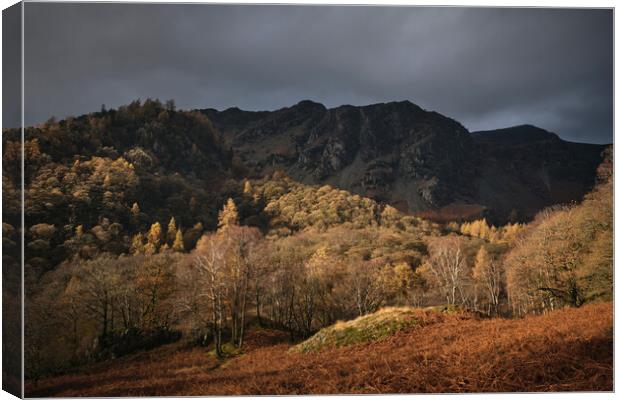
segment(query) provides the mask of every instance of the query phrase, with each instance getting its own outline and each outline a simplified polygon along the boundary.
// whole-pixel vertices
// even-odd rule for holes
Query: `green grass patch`
[[[331,326],[322,329],[307,340],[291,348],[292,352],[309,352],[327,348],[331,348],[376,341],[383,339],[395,333],[417,325],[417,321],[415,317],[416,309],[407,307],[395,307],[381,309],[375,313],[360,317],[354,320],[343,322],[338,322]]]

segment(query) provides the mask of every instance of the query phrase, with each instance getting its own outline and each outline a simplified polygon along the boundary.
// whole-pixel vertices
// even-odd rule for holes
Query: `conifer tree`
[[[238,225],[239,219],[237,208],[233,199],[230,197],[225,205],[219,213],[218,218],[218,228],[225,228],[229,226]]]
[[[251,197],[253,192],[253,188],[249,180],[245,180],[244,185],[243,192],[244,196]]]
[[[140,208],[137,202],[134,202],[130,210],[130,212],[129,221],[132,228],[136,230],[140,229],[141,225],[141,220],[140,216],[141,212]]]
[[[156,253],[159,248],[161,244],[162,232],[162,228],[159,222],[155,222],[151,227],[147,235],[148,244],[152,245],[153,249],[149,245],[149,253]]]
[[[138,254],[143,253],[145,252],[144,243],[144,237],[142,233],[137,233],[139,234],[134,235],[132,239],[131,250],[131,254]]]
[[[181,229],[178,229],[172,246],[173,250],[177,252],[183,252],[184,250],[184,246],[183,237]]]
[[[177,233],[177,229],[176,222],[174,217],[172,217],[169,222],[167,230],[167,241],[171,243],[175,240]]]

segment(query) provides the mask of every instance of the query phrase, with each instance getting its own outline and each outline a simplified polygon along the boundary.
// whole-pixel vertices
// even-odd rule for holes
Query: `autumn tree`
[[[224,229],[231,226],[239,224],[239,217],[236,205],[232,198],[228,198],[227,202],[219,213],[218,218],[218,229]]]
[[[150,331],[162,328],[169,328],[172,321],[172,312],[173,308],[169,302],[175,289],[173,266],[175,263],[173,256],[168,254],[161,254],[154,256],[146,256],[133,260],[138,262],[132,271],[131,288],[136,298],[138,317],[138,327],[143,330]]]
[[[177,233],[177,228],[176,221],[174,217],[171,217],[167,228],[167,232],[166,241],[169,243],[173,243],[176,237]]]
[[[346,304],[347,291],[344,283],[346,279],[346,267],[345,262],[330,251],[324,245],[317,248],[305,263],[304,273],[305,284],[300,294],[305,296],[305,291],[309,291],[308,300],[312,300],[314,304],[308,303],[308,305],[315,308],[314,316],[317,322],[321,326],[325,326],[333,324],[339,319],[351,316]],[[312,329],[312,321],[309,321],[308,332]]]
[[[130,250],[131,254],[140,254],[145,252],[144,236],[142,233],[138,233],[132,237],[132,240]]]
[[[61,316],[70,326],[70,339],[73,355],[75,358],[77,355],[80,337],[78,329],[80,320],[84,318],[85,308],[80,293],[80,281],[76,276],[72,276],[69,280],[64,290],[60,295],[58,299],[58,305]]]
[[[156,223],[152,224],[146,237],[147,241],[145,248],[145,252],[148,254],[154,254],[158,252],[160,248],[162,241],[162,228],[159,222],[154,222]]]
[[[259,231],[255,228],[231,225],[224,231],[220,233],[226,242],[226,247],[227,251],[225,255],[226,270],[229,287],[228,293],[229,297],[228,301],[230,309],[232,329],[232,335],[231,340],[234,345],[238,347],[242,347],[245,328],[245,320],[250,289],[249,286],[254,274],[254,267],[250,256],[259,242],[261,235]]]
[[[179,252],[184,252],[185,248],[184,247],[183,235],[181,229],[177,229],[172,247],[174,251]]]
[[[196,275],[192,277],[190,273],[185,274],[187,279],[184,284],[187,288],[189,297],[183,301],[184,307],[194,315],[209,313],[210,317],[207,322],[210,327],[212,336],[215,341],[216,353],[221,356],[222,333],[225,329],[231,333],[230,341],[237,347],[241,347],[243,343],[248,305],[251,300],[251,285],[255,280],[256,274],[252,255],[262,236],[256,228],[232,225],[213,234],[204,235],[199,241],[195,250],[192,254],[193,266]],[[194,282],[200,282],[201,289],[196,290]],[[201,296],[209,300],[205,305],[200,300]]]
[[[514,245],[506,257],[507,290],[515,314],[546,312],[566,305],[577,307],[589,301],[603,298],[610,298],[612,290],[612,249],[610,237],[613,231],[613,182],[610,180],[600,184],[578,205],[556,207],[539,213],[534,222],[521,230],[514,241]]]
[[[348,271],[350,286],[353,296],[356,309],[359,316],[374,312],[382,306],[387,297],[386,284],[381,273],[381,263],[376,261],[364,261],[357,263],[350,263]]]
[[[435,239],[429,243],[429,256],[424,268],[434,279],[445,299],[448,304],[452,304],[465,303],[466,299],[464,292],[468,266],[465,251],[463,239],[453,235]]]
[[[299,244],[297,238],[286,239],[275,243],[269,249],[265,263],[273,266],[273,269],[267,278],[262,298],[269,318],[277,324],[286,328],[289,332],[291,339],[295,339],[297,332],[296,312],[295,307],[298,290],[297,280],[302,278],[304,267],[304,263],[311,254],[306,254],[307,249]]]
[[[282,254],[291,262],[292,279],[287,283],[288,287],[284,294],[293,295],[290,299],[289,318],[288,324],[290,328],[303,337],[311,336],[315,326],[320,323],[323,327],[333,322],[331,297],[333,286],[329,283],[336,283],[330,278],[331,272],[329,267],[333,265],[337,271],[333,257],[329,256],[324,247],[320,247],[307,255],[289,253],[290,250],[295,251],[295,249],[286,249],[287,252]]]
[[[225,320],[225,303],[228,287],[227,283],[225,256],[226,256],[226,242],[218,235],[213,234],[203,236],[199,242],[193,257],[195,267],[199,273],[204,287],[204,296],[208,299],[210,308],[210,324],[216,354],[219,358],[223,356],[222,345],[222,332],[224,328]]]
[[[95,320],[99,319],[100,330],[99,339],[104,347],[108,344],[108,336],[114,325],[114,304],[117,294],[119,279],[117,272],[116,274],[117,261],[108,256],[102,256],[86,262],[79,268],[78,274],[79,284],[79,292],[84,305],[90,314]]]
[[[381,224],[387,226],[391,226],[397,222],[400,216],[398,210],[392,206],[388,205],[386,205],[381,213]]]
[[[249,180],[245,180],[244,183],[243,190],[243,196],[251,199],[253,194],[253,188],[251,183]]]
[[[252,265],[252,280],[251,289],[253,293],[252,297],[254,302],[255,312],[259,325],[263,326],[262,312],[264,297],[270,276],[274,271],[275,267],[271,262],[272,243],[267,240],[262,240],[257,243],[250,255],[250,262]]]
[[[401,261],[397,263],[385,265],[383,274],[386,281],[388,294],[392,304],[401,305],[409,305],[413,303],[420,303],[418,297],[423,293],[417,293],[424,289],[425,283],[409,264]]]
[[[488,301],[489,307],[488,313],[496,315],[499,313],[500,295],[503,285],[503,275],[502,266],[494,254],[490,254],[485,245],[482,245],[477,253],[473,270],[473,278],[482,288],[484,294]]]

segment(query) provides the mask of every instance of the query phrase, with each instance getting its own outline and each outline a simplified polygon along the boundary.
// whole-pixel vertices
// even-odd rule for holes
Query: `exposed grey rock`
[[[542,208],[554,203],[580,199],[593,184],[603,146],[563,142],[557,135],[529,125],[494,131],[470,133],[458,122],[435,112],[427,111],[408,101],[377,104],[360,107],[346,105],[330,109],[310,101],[303,101],[294,106],[271,112],[247,112],[232,108],[221,112],[210,109],[203,111],[256,176],[261,176],[279,168],[295,179],[310,184],[326,183],[389,203],[397,203],[411,212],[435,209],[454,203],[479,204],[487,208],[490,217],[505,218],[515,208],[522,216],[529,217]]]

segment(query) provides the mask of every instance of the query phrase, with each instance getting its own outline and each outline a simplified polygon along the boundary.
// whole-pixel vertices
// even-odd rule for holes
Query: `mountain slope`
[[[307,100],[294,106],[269,113],[247,113],[234,109],[219,113],[214,110],[204,111],[248,166],[261,175],[275,168],[282,168],[295,179],[305,183],[326,183],[380,200],[404,205],[413,210],[442,205],[458,199],[467,199],[473,190],[470,184],[474,166],[472,156],[474,152],[473,141],[464,127],[457,122],[433,112],[428,112],[409,102],[378,104],[361,107],[346,106],[330,109]],[[231,120],[245,122],[233,124]]]
[[[490,204],[495,215],[504,216],[517,212],[517,217],[529,218],[541,209],[552,204],[578,201],[593,187],[596,177],[596,170],[602,159],[602,153],[606,146],[593,144],[573,143],[562,140],[555,134],[530,125],[522,125],[508,128],[489,131],[473,132],[472,135],[482,155],[483,166],[479,177],[478,198],[481,204]]]
[[[293,106],[270,112],[247,112],[235,108],[222,111],[211,109],[203,110],[248,168],[256,175],[263,175],[275,169],[281,169],[298,181],[314,184],[325,183],[385,202],[412,213],[458,206],[466,204],[475,205],[492,219],[505,220],[512,215],[524,220],[530,218],[540,209],[555,203],[579,200],[594,184],[595,171],[601,159],[600,154],[605,146],[571,143],[561,140],[557,135],[532,126],[521,126],[494,131],[469,133],[460,123],[435,112],[429,112],[408,101],[376,104],[361,107],[343,106],[330,109],[310,101],[303,101]]]

